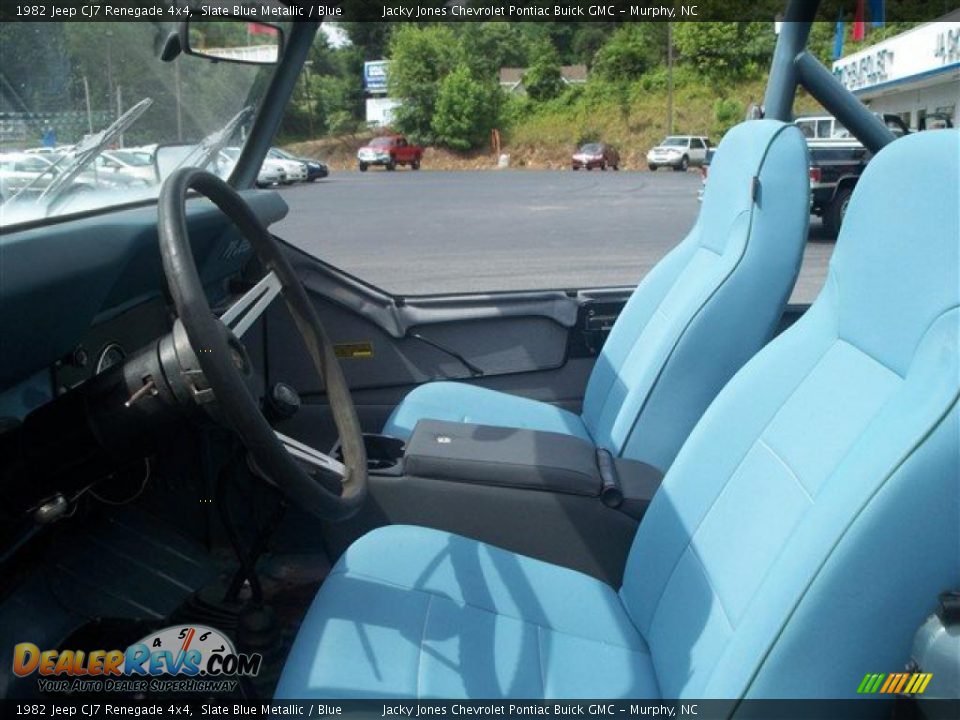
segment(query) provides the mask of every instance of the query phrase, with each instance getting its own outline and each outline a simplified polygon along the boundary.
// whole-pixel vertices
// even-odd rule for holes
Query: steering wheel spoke
[[[346,466],[332,457],[279,432],[275,431],[277,437],[292,456],[312,469],[324,471],[335,475],[342,479],[346,476]]]
[[[235,336],[240,337],[247,331],[266,309],[277,295],[282,291],[282,282],[272,270],[245,293],[220,316],[220,320],[232,331]]]

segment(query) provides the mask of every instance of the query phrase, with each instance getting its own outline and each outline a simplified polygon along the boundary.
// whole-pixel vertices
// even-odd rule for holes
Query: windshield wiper
[[[194,167],[205,168],[228,143],[237,130],[254,112],[254,106],[250,105],[243,108],[237,113],[223,126],[205,137],[177,164],[177,168],[190,166]]]
[[[36,202],[46,201],[49,207],[87,166],[98,157],[105,148],[119,135],[131,126],[153,103],[152,98],[145,98],[124,113],[106,128],[81,140],[76,146],[73,154],[62,170],[36,198]],[[64,156],[23,187],[10,199],[11,203],[16,201],[40,182],[41,178],[59,169],[68,156]]]

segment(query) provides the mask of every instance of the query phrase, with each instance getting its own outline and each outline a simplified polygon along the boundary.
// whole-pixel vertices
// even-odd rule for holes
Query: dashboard
[[[170,329],[171,319],[158,247],[155,205],[146,206],[6,230],[0,236],[0,416],[21,418],[29,411],[123,359]],[[198,198],[188,201],[188,222],[195,261],[213,306],[228,293],[228,280],[238,274],[253,251],[232,224],[211,202]],[[242,195],[267,227],[286,215],[287,205],[276,192],[248,191]]]

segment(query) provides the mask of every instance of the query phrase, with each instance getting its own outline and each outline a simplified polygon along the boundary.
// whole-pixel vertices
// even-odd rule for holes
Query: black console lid
[[[597,464],[596,450],[592,444],[576,437],[558,433],[431,420],[424,419],[418,422],[408,443],[404,461],[406,474],[421,477],[588,496],[600,496],[602,481]]]

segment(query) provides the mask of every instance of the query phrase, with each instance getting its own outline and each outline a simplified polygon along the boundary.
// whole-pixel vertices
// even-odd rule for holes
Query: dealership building
[[[960,11],[955,11],[937,21],[921,25],[833,62],[833,72],[843,84],[875,112],[897,114],[913,129],[940,127],[948,117],[955,127],[959,125],[958,108],[960,104]]]

